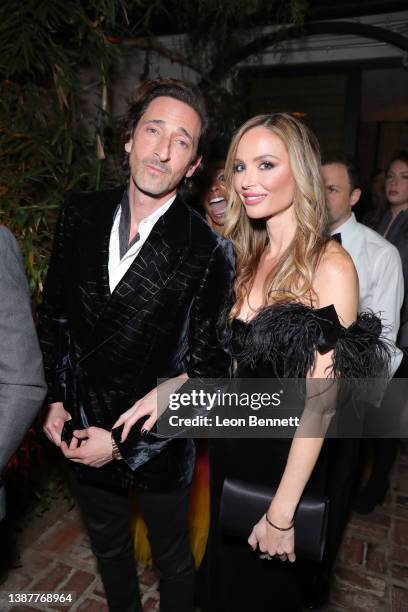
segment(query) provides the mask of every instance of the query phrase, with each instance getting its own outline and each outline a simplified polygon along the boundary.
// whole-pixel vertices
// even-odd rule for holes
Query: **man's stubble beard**
[[[163,197],[168,193],[172,192],[177,185],[172,186],[171,175],[169,174],[157,175],[157,180],[154,180],[152,175],[149,176],[146,170],[139,172],[131,172],[131,178],[137,190],[146,195],[155,198]]]

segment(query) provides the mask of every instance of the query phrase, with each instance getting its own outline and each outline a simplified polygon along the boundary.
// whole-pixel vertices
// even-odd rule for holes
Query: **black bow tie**
[[[331,238],[336,241],[341,245],[342,243],[341,233],[336,233],[332,235]]]

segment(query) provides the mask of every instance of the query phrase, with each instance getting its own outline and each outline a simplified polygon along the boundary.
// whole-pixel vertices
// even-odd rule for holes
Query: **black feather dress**
[[[211,503],[212,524],[209,541],[211,612],[247,612],[251,610],[274,612],[295,612],[301,610],[306,588],[317,568],[309,562],[297,559],[295,563],[260,560],[247,544],[223,539],[218,530],[217,524],[223,479],[227,476],[247,481],[278,485],[284,471],[291,443],[291,439],[244,439],[231,438],[210,441]],[[389,367],[390,351],[387,341],[381,338],[382,323],[373,313],[362,313],[348,329],[341,324],[333,305],[316,310],[296,301],[264,308],[248,323],[236,318],[229,327],[229,341],[232,345],[237,364],[235,376],[239,378],[304,378],[313,366],[318,352],[323,354],[333,350],[332,371],[327,374],[337,378],[369,378],[386,376]],[[355,445],[347,445],[349,456],[346,462],[341,462],[337,440],[326,440],[306,490],[329,495],[332,515],[329,521],[330,537],[338,538],[345,520],[345,497],[350,495],[351,470],[355,469]],[[331,458],[333,451],[339,460],[336,467]]]

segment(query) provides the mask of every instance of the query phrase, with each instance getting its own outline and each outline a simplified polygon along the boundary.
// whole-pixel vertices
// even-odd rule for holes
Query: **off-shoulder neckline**
[[[321,315],[327,314],[329,319],[335,318],[336,323],[341,324],[334,303],[320,308],[315,308],[301,302],[292,301],[290,302],[285,302],[277,304],[272,304],[261,309],[249,320],[245,320],[239,317],[236,317],[232,320],[249,327],[266,312],[277,310],[282,307],[295,306],[299,307],[299,309],[305,310],[311,312],[318,317],[327,318]]]

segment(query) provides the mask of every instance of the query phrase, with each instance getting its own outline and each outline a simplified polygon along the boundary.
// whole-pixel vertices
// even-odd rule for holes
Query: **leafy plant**
[[[33,298],[39,297],[46,270],[55,213],[66,191],[74,189],[98,189],[117,181],[119,170],[114,151],[115,123],[109,111],[108,100],[112,72],[122,54],[131,52],[134,48],[153,52],[194,70],[202,87],[210,97],[214,120],[218,123],[229,120],[234,110],[239,114],[239,101],[225,85],[225,76],[234,84],[234,66],[242,57],[248,45],[262,35],[262,26],[290,23],[301,24],[308,6],[303,0],[226,0],[222,3],[211,0],[47,0],[3,0],[0,9],[0,218],[17,236],[22,246]],[[93,127],[87,126],[82,113],[81,98],[83,93],[82,71],[91,67],[100,92],[98,111]],[[170,31],[184,34],[179,52],[166,47],[156,34]],[[149,77],[149,65],[147,61],[144,77]]]
[[[118,14],[123,15],[124,6],[120,1],[82,2],[70,0],[37,1],[27,0],[23,3],[4,1],[0,7],[0,133],[0,206],[1,220],[20,239],[33,297],[37,298],[41,291],[47,263],[55,213],[67,190],[99,188],[112,180],[113,164],[108,163],[108,146],[103,142],[106,123],[107,109],[101,105],[93,130],[84,129],[80,98],[81,92],[80,70],[90,65],[96,67],[102,93],[106,89],[110,70],[119,55],[119,45],[109,41],[109,36],[116,33]]]

